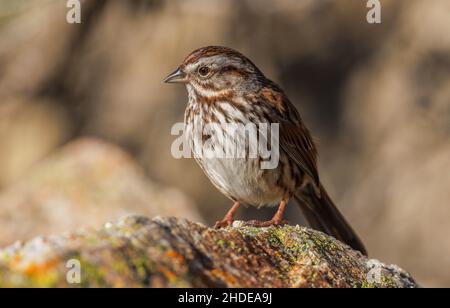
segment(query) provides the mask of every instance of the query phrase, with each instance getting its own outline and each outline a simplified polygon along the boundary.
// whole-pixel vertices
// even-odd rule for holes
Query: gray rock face
[[[378,261],[368,259],[340,242],[320,232],[297,226],[258,228],[240,226],[219,230],[211,229],[199,224],[175,218],[156,218],[152,220],[137,216],[128,216],[114,223],[109,223],[99,230],[85,230],[61,236],[38,238],[26,243],[18,243],[0,251],[0,287],[21,286],[60,287],[258,287],[403,287],[410,288],[418,286],[410,275],[396,266],[383,264]]]

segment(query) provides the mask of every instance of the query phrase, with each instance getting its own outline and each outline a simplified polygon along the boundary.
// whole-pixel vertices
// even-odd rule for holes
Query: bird
[[[320,180],[317,165],[317,147],[299,112],[279,85],[267,78],[251,60],[238,51],[228,47],[218,46],[208,46],[193,50],[176,69],[162,81],[166,83],[180,83],[186,86],[188,97],[184,118],[184,132],[196,161],[212,183],[220,192],[233,201],[233,205],[222,220],[216,223],[215,228],[225,228],[232,225],[236,212],[241,205],[259,208],[264,206],[279,207],[271,220],[265,221],[250,220],[245,225],[257,227],[279,226],[285,224],[283,217],[288,201],[294,199],[300,207],[304,216],[311,227],[334,237],[367,256],[367,251],[360,239],[329,196]],[[274,138],[274,144],[278,145],[278,158],[276,166],[271,168],[262,168],[261,163],[269,158],[258,153],[252,156],[248,155],[250,146],[243,133],[230,132],[226,127],[242,125],[260,127],[262,124],[278,126],[278,134],[271,132],[259,138],[268,142]],[[217,150],[230,147],[243,148],[247,155],[236,157],[206,155]],[[210,127],[207,133],[204,127]]]

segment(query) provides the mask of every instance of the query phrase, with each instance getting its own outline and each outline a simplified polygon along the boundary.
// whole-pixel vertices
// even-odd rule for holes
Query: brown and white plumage
[[[260,70],[247,58],[233,49],[216,46],[210,46],[196,50],[189,55],[175,72],[166,78],[166,82],[182,82],[186,84],[189,99],[185,115],[185,130],[197,161],[210,180],[222,193],[236,203],[219,226],[225,226],[231,223],[233,215],[239,204],[258,207],[280,205],[278,212],[271,221],[264,223],[253,222],[254,224],[264,226],[281,223],[284,207],[289,199],[296,198],[311,226],[336,237],[364,253],[366,249],[330,199],[320,182],[317,167],[317,151],[314,143],[297,110],[278,85],[266,78]],[[209,138],[209,150],[213,150],[215,146],[222,146],[220,138],[215,138],[214,134],[205,137],[202,131],[203,125],[213,123],[223,124],[232,123],[239,123],[244,125],[250,123],[279,123],[279,141],[280,149],[278,166],[273,169],[260,169],[261,157],[227,158],[204,157],[203,153],[195,153],[199,145]],[[244,135],[237,134],[232,136],[233,144],[242,147],[248,147]]]

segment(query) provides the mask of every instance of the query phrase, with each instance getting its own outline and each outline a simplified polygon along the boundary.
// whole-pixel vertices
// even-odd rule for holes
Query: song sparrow
[[[262,227],[284,223],[282,219],[287,202],[291,198],[296,199],[311,227],[333,236],[365,254],[367,250],[331,200],[320,181],[317,169],[317,153],[315,145],[297,110],[279,86],[265,77],[261,71],[245,56],[229,47],[210,46],[194,50],[174,72],[163,80],[168,83],[185,83],[188,91],[188,103],[185,115],[185,132],[193,150],[201,142],[212,137],[203,135],[200,139],[195,136],[202,135],[202,128],[205,124],[216,123],[224,125],[231,123],[279,123],[279,163],[275,169],[262,169],[260,165],[261,157],[228,158],[204,157],[197,155],[196,159],[200,166],[211,181],[224,195],[233,200],[234,204],[222,221],[217,223],[216,227],[226,227],[232,223],[234,214],[241,204],[255,207],[280,205],[272,220],[265,222],[251,221],[247,224]],[[249,148],[242,136],[236,135],[232,142],[244,147]],[[220,143],[221,138],[216,138],[208,144],[211,149],[217,146],[228,146]]]

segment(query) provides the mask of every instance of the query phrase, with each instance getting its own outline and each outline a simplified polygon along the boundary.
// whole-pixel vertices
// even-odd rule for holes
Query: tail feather
[[[304,215],[311,227],[332,236],[345,243],[354,249],[359,251],[367,256],[367,252],[362,242],[339,211],[321,184],[320,186],[320,197],[312,188],[307,191],[303,191],[295,195],[295,198],[300,206]]]

